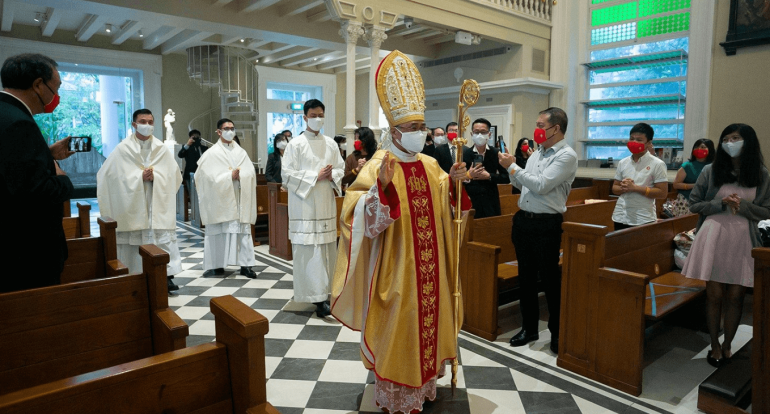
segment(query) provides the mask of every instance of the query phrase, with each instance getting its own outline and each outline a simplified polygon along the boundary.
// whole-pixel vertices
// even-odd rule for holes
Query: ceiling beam
[[[282,4],[279,8],[279,17],[283,17],[296,15],[305,12],[323,4],[324,4],[324,0],[293,0],[289,1],[286,1],[286,4]]]
[[[439,30],[433,29],[429,29],[421,33],[416,33],[408,36],[404,36],[404,39],[409,41],[421,39],[434,36],[438,34],[443,33]]]
[[[232,2],[234,0],[216,0],[213,5],[219,7],[224,6]]]
[[[270,43],[271,43],[271,41],[259,40],[258,39],[250,42],[245,46],[248,50],[249,49],[257,50],[266,45]]]
[[[247,0],[244,7],[241,10],[242,13],[246,13],[261,10],[271,6],[277,3],[282,0]]]
[[[317,48],[310,48],[302,46],[296,46],[285,51],[285,52],[273,54],[264,60],[263,63],[278,63],[281,61],[305,54],[311,52],[318,50]]]
[[[51,37],[58,25],[62,16],[62,12],[61,9],[48,7],[46,13],[46,19],[42,22],[40,27],[42,36],[47,37]]]
[[[112,40],[112,44],[119,45],[123,43],[137,33],[142,27],[140,23],[136,21],[129,21],[124,24],[122,28],[114,35]]]
[[[79,29],[76,35],[76,39],[81,42],[85,42],[89,40],[96,32],[103,28],[107,20],[107,16],[93,15],[87,15],[90,17],[87,17]]]
[[[207,32],[203,32],[187,29],[162,44],[161,49],[162,54],[167,54],[192,46],[196,43],[210,36],[213,33]]]
[[[405,26],[402,30],[388,32],[388,36],[404,36],[422,31],[426,29],[426,27],[418,24],[415,24],[410,28],[407,29]]]
[[[456,35],[452,34],[448,34],[446,35],[441,35],[431,39],[426,40],[425,43],[429,45],[434,45],[447,42],[454,41]]]
[[[346,66],[347,62],[346,56],[345,58],[338,60],[333,61],[323,64],[317,66],[321,70],[326,70],[336,68],[342,66]],[[361,57],[357,56],[355,61],[357,65],[358,64],[363,62],[370,61],[370,56],[365,56]]]
[[[311,62],[308,66],[314,66],[330,58],[337,57],[345,54],[338,51],[321,50],[316,52],[307,54],[306,56],[301,56],[284,62],[280,65],[284,67],[289,67],[302,64],[302,63]]]
[[[291,44],[284,44],[273,42],[265,47],[257,48],[253,50],[257,51],[260,55],[260,59],[267,56],[274,54],[279,53],[292,48],[297,45]]]
[[[2,14],[0,26],[0,30],[7,32],[11,31],[14,17],[14,11],[11,0],[0,0],[0,11]]]
[[[143,49],[147,50],[151,50],[159,46],[165,42],[183,31],[185,29],[181,28],[168,26],[162,26],[157,30],[149,35],[146,35],[143,44]]]
[[[317,61],[310,61],[303,63],[298,66],[301,68],[307,68],[320,65],[319,64],[330,62],[336,60],[341,57],[345,56],[345,52],[337,52],[333,55],[328,57],[321,58]]]
[[[328,11],[327,9],[323,9],[313,13],[312,13],[307,16],[307,20],[311,22],[323,22],[327,21],[331,19],[331,15]]]

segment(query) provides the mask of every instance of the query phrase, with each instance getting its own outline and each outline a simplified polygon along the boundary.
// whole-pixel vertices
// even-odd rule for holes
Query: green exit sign
[[[303,104],[297,103],[294,103],[290,104],[290,109],[293,111],[302,111],[303,109]]]

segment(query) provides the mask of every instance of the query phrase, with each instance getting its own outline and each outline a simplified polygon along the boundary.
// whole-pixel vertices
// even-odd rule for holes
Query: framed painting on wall
[[[770,0],[730,0],[730,7],[729,26],[725,42],[719,44],[724,47],[726,55],[735,55],[738,48],[754,46],[765,44],[770,44]]]

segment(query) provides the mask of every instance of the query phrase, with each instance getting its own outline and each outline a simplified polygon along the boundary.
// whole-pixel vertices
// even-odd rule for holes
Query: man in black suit
[[[448,173],[450,169],[455,162],[455,153],[456,149],[451,141],[442,145],[437,145],[433,155],[443,170]],[[463,150],[463,161],[467,166],[473,156],[472,149],[466,146]],[[452,133],[457,134],[459,130],[457,122],[451,122],[446,126],[447,135]]]
[[[194,129],[188,133],[189,138],[186,144],[182,147],[178,153],[178,158],[185,158],[185,166],[183,176],[183,180],[185,187],[189,194],[189,181],[190,173],[194,173],[197,169],[198,165],[198,161],[203,153],[209,148],[201,144],[201,134],[198,130]]]
[[[509,184],[510,180],[507,170],[499,164],[498,151],[494,146],[494,138],[490,136],[491,123],[482,117],[472,123],[472,138],[474,146],[471,150],[473,156],[465,161],[468,165],[474,165],[467,171],[472,179],[465,187],[474,208],[476,218],[481,218],[500,215],[501,213],[498,184]],[[483,161],[473,161],[479,159]]]
[[[6,219],[4,231],[7,242],[0,250],[0,262],[3,268],[0,292],[16,291],[58,284],[64,263],[67,258],[67,247],[62,226],[63,203],[71,197],[73,186],[70,180],[55,161],[65,158],[74,153],[68,151],[69,136],[49,147],[32,115],[52,112],[59,101],[58,91],[62,82],[54,60],[40,54],[23,54],[8,58],[0,70],[0,80],[5,88],[0,94],[0,201],[0,215]]]

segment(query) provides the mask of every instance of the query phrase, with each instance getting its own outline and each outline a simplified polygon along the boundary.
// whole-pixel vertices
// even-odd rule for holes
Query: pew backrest
[[[63,217],[62,223],[65,236],[65,239],[71,239],[85,237],[90,237],[91,234],[90,229],[90,216],[91,204],[78,202],[77,204],[78,212],[78,217],[71,217],[71,213],[67,214]],[[69,206],[69,201],[67,201],[65,205]]]
[[[108,217],[101,217],[97,219],[100,229],[100,236],[83,237],[67,240],[68,254],[60,279],[62,283],[69,283],[73,282],[128,274],[128,268],[117,259],[117,253],[116,234],[117,222]]]
[[[168,306],[166,274],[167,253],[152,245],[140,247],[144,269],[143,273],[70,283],[36,289],[0,294],[0,314],[3,318],[0,327],[0,389],[1,394],[92,371],[184,347],[189,328]]]
[[[211,311],[215,318],[216,341],[122,364],[48,383],[0,397],[0,413],[73,413],[83,414],[115,412],[119,406],[120,413],[262,413],[275,414],[279,412],[267,402],[266,395],[264,336],[268,331],[268,322],[266,318],[231,296],[211,299]]]

